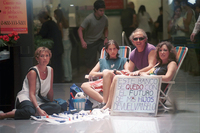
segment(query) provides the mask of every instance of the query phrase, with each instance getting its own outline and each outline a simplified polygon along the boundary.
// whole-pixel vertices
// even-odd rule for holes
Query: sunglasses
[[[133,38],[134,41],[137,41],[139,38],[139,41],[141,41],[145,39],[144,37],[140,37],[138,38]]]

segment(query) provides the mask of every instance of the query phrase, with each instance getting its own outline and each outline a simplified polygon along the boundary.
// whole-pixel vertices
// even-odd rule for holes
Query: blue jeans
[[[17,109],[15,113],[15,118],[16,120],[23,119],[29,119],[31,115],[32,116],[35,116],[36,110],[36,109],[31,101],[27,100],[21,102],[21,104],[17,98],[16,109]],[[60,113],[61,111],[61,106],[59,104],[52,102],[47,102],[49,103],[45,103],[41,105],[40,104],[40,108],[45,111],[48,115],[52,115],[54,113]]]
[[[67,81],[71,81],[72,79],[72,73],[71,58],[71,54],[72,46],[70,40],[63,40],[64,54],[63,52],[62,59],[64,74],[64,80]]]

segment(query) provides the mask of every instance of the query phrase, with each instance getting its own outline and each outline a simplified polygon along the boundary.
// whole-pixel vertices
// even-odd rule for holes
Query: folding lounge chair
[[[118,54],[119,52],[119,57],[123,57],[129,59],[129,57],[131,52],[131,48],[128,46],[119,46],[120,50],[119,48]],[[103,47],[101,51],[100,57],[101,59],[105,59],[106,58],[106,54],[105,47]],[[85,75],[85,78],[88,79],[89,75]],[[101,77],[96,77],[98,78],[93,78],[93,80],[98,79]]]
[[[172,88],[172,84],[175,84],[175,80],[176,76],[178,73],[182,63],[187,53],[188,49],[189,48],[185,47],[178,46],[176,47],[175,48],[177,52],[177,57],[178,65],[177,70],[172,80],[168,82],[161,81],[163,82],[161,83],[168,83],[168,84],[164,91],[160,90],[161,94],[159,101],[162,106],[163,106],[164,110],[175,110],[174,101],[171,100],[169,96],[170,89]],[[162,102],[164,101],[168,102],[167,105]]]

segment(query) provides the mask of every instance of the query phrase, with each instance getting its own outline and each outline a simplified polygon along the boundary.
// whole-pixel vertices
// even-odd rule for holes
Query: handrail
[[[125,34],[125,31],[122,31],[122,46],[125,46],[124,41],[129,47],[130,45],[130,44]]]

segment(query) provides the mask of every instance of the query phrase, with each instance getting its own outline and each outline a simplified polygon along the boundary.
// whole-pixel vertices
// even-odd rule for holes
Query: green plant
[[[37,47],[42,47],[43,46],[48,48],[51,49],[54,42],[52,41],[54,40],[48,39],[43,39],[40,35],[36,35],[38,36],[35,36],[34,41],[35,45],[35,49],[39,48]]]

